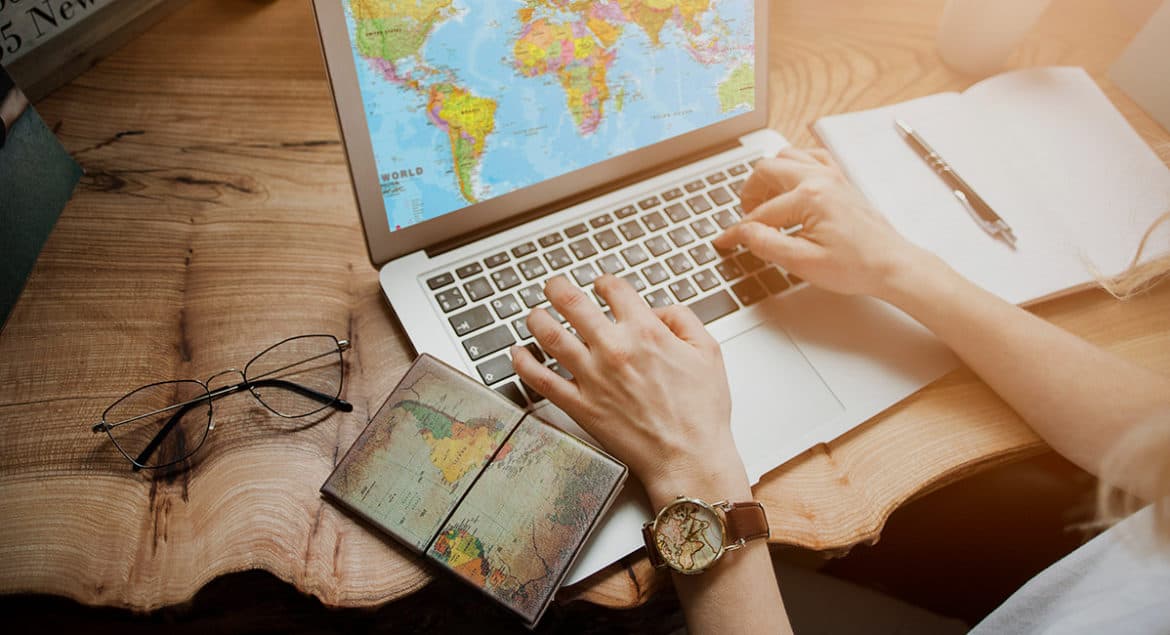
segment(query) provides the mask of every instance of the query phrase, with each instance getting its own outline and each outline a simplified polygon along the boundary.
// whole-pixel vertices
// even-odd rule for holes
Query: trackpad
[[[777,322],[766,322],[726,342],[722,346],[732,397],[732,428],[734,437],[750,478],[755,481],[763,474],[807,449],[810,445],[807,440],[817,427],[842,413],[845,408]]]

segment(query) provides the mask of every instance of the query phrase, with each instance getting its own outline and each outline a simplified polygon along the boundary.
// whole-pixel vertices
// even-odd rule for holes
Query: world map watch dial
[[[712,508],[693,500],[681,500],[673,503],[661,511],[654,524],[654,539],[662,559],[671,568],[683,574],[702,573],[724,553],[725,528],[722,516]]]

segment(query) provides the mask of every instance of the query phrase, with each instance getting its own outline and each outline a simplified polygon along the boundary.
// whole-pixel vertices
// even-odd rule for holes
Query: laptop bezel
[[[755,105],[751,111],[699,129],[440,216],[396,231],[390,229],[366,118],[342,3],[337,0],[313,0],[321,45],[339,124],[354,195],[362,222],[370,260],[377,268],[393,259],[449,241],[454,237],[482,231],[507,220],[621,179],[629,175],[735,139],[767,125],[768,111],[767,69],[767,0],[754,0],[754,37]]]

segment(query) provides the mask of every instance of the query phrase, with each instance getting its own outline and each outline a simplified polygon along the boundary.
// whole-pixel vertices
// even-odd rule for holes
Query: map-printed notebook
[[[605,453],[516,407],[512,402],[425,353],[416,361],[322,487],[322,492],[383,530],[402,543],[470,583],[523,618],[530,627],[537,623],[589,534],[622,487],[628,468]]]

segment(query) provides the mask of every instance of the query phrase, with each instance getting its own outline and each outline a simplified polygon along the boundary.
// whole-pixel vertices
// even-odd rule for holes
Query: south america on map
[[[751,111],[755,104],[753,0],[506,0],[487,2],[464,0],[343,0],[367,125],[390,228],[400,229]]]
[[[424,357],[414,366],[356,442],[322,489],[421,551],[425,549],[451,511],[518,422],[524,413],[450,368]]]

